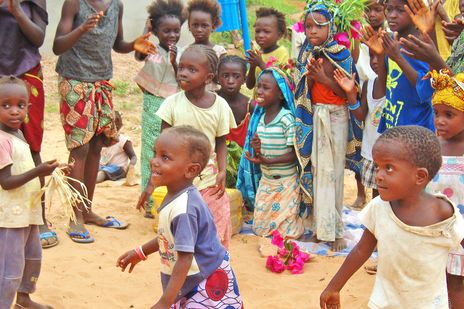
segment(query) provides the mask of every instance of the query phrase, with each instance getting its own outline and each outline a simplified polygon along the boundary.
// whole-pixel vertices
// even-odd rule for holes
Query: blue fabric
[[[422,80],[429,70],[428,64],[424,62],[411,58],[404,54],[402,55],[417,73],[418,76],[415,87],[411,84],[399,66],[392,60],[387,57],[387,79],[386,102],[383,109],[378,129],[378,133],[382,133],[388,128],[405,125],[418,125],[429,129],[435,131],[433,116],[433,110],[431,102],[433,93],[433,89],[429,79]]]
[[[251,209],[254,209],[255,198],[261,176],[262,175],[260,166],[252,163],[244,156],[247,151],[253,156],[255,155],[252,147],[251,146],[251,141],[257,130],[258,124],[260,119],[264,113],[264,109],[259,106],[255,106],[254,110],[249,123],[238,171],[236,188],[242,193],[243,198]],[[284,72],[278,68],[273,67],[267,68],[260,73],[257,80],[259,80],[264,73],[272,73],[284,97],[283,107],[291,111],[294,116],[295,114],[294,98],[292,90],[294,87],[293,80]]]
[[[301,167],[300,182],[304,193],[303,202],[308,210],[311,206],[313,193],[313,178],[310,159],[312,150],[313,138],[313,118],[310,89],[307,89],[307,83],[305,73],[308,59],[325,57],[337,68],[343,71],[348,76],[356,72],[355,65],[349,51],[343,46],[338,44],[333,38],[335,34],[336,30],[332,15],[326,5],[318,3],[308,4],[308,9],[305,16],[305,20],[312,17],[312,13],[318,13],[326,17],[329,22],[329,34],[327,40],[319,46],[313,46],[306,38],[301,48],[297,60],[297,68],[301,76],[296,86],[295,97],[297,101],[295,110],[296,122],[296,149]],[[355,151],[347,156],[346,166],[360,175],[361,163],[360,165],[361,155],[362,126],[350,112],[349,138],[347,143],[353,143]]]

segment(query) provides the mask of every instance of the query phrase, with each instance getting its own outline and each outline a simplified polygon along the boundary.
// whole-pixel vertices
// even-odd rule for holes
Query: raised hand
[[[251,66],[258,67],[265,67],[265,64],[261,56],[262,52],[257,50],[247,50],[247,54],[246,59],[248,63],[250,63]]]
[[[151,37],[151,33],[149,32],[137,38],[134,42],[133,47],[135,51],[148,55],[149,54],[153,54],[153,55],[157,53],[157,49],[155,45],[151,42],[149,40],[150,35]]]
[[[382,32],[382,44],[383,48],[385,51],[386,55],[394,61],[397,62],[397,61],[401,56],[400,47],[398,39],[398,33],[394,31],[393,38],[391,38],[390,34],[386,32]]]
[[[445,35],[445,37],[448,41],[452,41],[458,38],[461,32],[463,31],[464,27],[464,20],[462,19],[456,19],[452,22],[450,22],[442,21],[443,31]]]
[[[87,21],[82,24],[79,27],[82,32],[85,33],[95,28],[97,25],[102,16],[100,13],[95,13],[97,14],[92,14],[88,16]]]
[[[352,78],[347,77],[343,72],[338,69],[337,68],[334,72],[334,78],[337,83],[342,89],[344,92],[348,94],[353,92],[357,92],[356,88],[355,79],[356,74],[354,72],[351,77]]]
[[[170,62],[172,65],[176,64],[177,52],[177,47],[174,45],[170,45],[169,48],[169,52]]]
[[[437,14],[437,8],[440,3],[440,0],[435,0],[432,5],[430,9],[425,5],[424,1],[420,0],[407,0],[409,5],[404,5],[405,10],[410,17],[416,27],[424,34],[430,33],[433,29],[435,25],[435,21]]]
[[[381,30],[380,28],[378,33],[370,25],[366,25],[363,30],[362,42],[368,46],[372,51],[378,55],[382,55],[384,51],[382,44],[381,34]]]
[[[315,58],[311,58],[307,65],[307,77],[313,80],[317,80],[323,82],[323,80],[327,78],[325,71],[322,65],[323,60],[324,59],[320,58],[316,60]]]
[[[406,38],[401,38],[399,40],[403,47],[401,51],[410,57],[426,62],[430,60],[431,56],[438,54],[438,51],[429,35],[425,34],[420,38],[410,35]]]

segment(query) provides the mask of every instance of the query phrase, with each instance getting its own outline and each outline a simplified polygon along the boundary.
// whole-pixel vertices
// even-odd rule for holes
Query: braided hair
[[[201,44],[193,44],[191,45],[185,49],[184,54],[188,52],[196,52],[203,55],[207,58],[208,64],[208,69],[210,73],[213,73],[216,77],[218,65],[219,60],[216,53],[211,47]]]

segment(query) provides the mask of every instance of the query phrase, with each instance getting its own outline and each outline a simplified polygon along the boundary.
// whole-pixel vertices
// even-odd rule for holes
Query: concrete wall
[[[151,0],[121,0],[124,4],[124,13],[123,18],[124,36],[125,40],[133,40],[142,33],[147,16],[146,7],[150,4]],[[53,55],[52,48],[53,41],[56,31],[57,25],[61,16],[61,11],[64,0],[47,0],[47,9],[49,16],[49,24],[47,28],[45,42],[41,49],[41,53],[44,55]],[[185,22],[179,45],[183,46],[191,42],[193,39],[187,28],[187,24]]]

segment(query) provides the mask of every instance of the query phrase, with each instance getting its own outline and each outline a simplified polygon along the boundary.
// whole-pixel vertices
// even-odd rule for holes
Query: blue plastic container
[[[215,31],[219,32],[235,30],[239,30],[240,28],[239,2],[239,0],[218,0],[221,6],[222,12],[221,19],[223,24]]]

